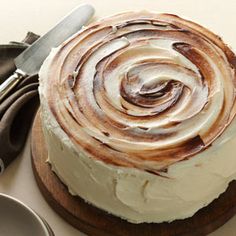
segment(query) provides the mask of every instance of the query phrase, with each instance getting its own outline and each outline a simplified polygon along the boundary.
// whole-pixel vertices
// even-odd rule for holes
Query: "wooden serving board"
[[[47,149],[45,144],[38,112],[35,119],[32,130],[31,148],[32,152],[32,164],[34,173],[39,187],[48,204],[63,218],[75,227],[91,236],[200,236],[208,234],[224,224],[227,221],[236,213],[236,181],[231,182],[226,192],[222,194],[219,198],[206,207],[197,212],[193,217],[183,220],[177,220],[171,223],[151,224],[146,223],[140,224],[133,224],[119,218],[111,215],[87,203],[79,197],[74,197],[68,192],[66,187],[50,169],[50,165],[46,163],[47,155]]]

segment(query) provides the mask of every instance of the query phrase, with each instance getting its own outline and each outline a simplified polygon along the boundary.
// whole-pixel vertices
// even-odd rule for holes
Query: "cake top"
[[[170,14],[159,14],[143,11],[141,12],[129,12],[116,15],[91,24],[67,41],[52,53],[50,64],[47,69],[47,76],[46,97],[51,111],[60,126],[76,146],[92,158],[114,165],[135,168],[158,174],[176,162],[192,157],[209,147],[224,131],[232,121],[236,113],[235,94],[235,73],[236,61],[235,56],[219,37],[200,25]]]

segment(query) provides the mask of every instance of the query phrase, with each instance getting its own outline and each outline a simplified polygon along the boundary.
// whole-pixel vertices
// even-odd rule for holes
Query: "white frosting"
[[[236,142],[236,120],[233,121],[229,128],[206,150],[198,154],[193,158],[171,165],[168,169],[168,173],[165,174],[166,178],[154,175],[132,168],[124,168],[106,164],[101,161],[94,160],[85,155],[82,150],[78,150],[60,127],[49,109],[44,95],[47,78],[48,67],[53,57],[57,50],[54,49],[44,64],[40,72],[40,84],[41,112],[44,131],[46,142],[48,147],[49,159],[53,169],[67,186],[71,194],[78,195],[95,206],[134,223],[172,221],[176,219],[183,219],[191,216],[201,208],[207,205],[225,191],[230,181],[236,179],[236,162],[234,153],[232,150]]]
[[[138,74],[139,83],[133,84],[132,90],[141,92],[144,86],[152,88],[152,84],[160,84],[165,81],[177,81],[186,86],[191,94],[183,95],[183,101],[166,115],[159,118],[134,120],[118,115],[107,108],[105,102],[101,102],[102,98],[96,97],[98,101],[94,102],[94,75],[97,71],[97,66],[102,59],[132,43],[127,37],[119,37],[107,42],[90,55],[83,66],[84,73],[77,71],[70,71],[73,79],[82,74],[79,78],[80,85],[76,96],[85,95],[91,110],[87,116],[71,108],[66,96],[62,100],[51,98],[59,111],[64,130],[60,125],[51,111],[48,99],[48,90],[52,89],[49,77],[62,78],[55,81],[63,87],[66,83],[68,74],[63,70],[52,75],[51,66],[55,64],[54,60],[70,39],[61,47],[54,49],[44,63],[39,73],[40,81],[39,91],[41,104],[42,125],[48,149],[49,159],[53,170],[68,187],[71,194],[80,196],[86,201],[101,209],[134,223],[151,222],[157,223],[190,217],[200,209],[210,203],[226,190],[230,182],[236,178],[236,162],[233,149],[236,142],[236,119],[225,129],[227,125],[224,121],[229,121],[229,112],[232,107],[235,94],[232,79],[234,72],[220,49],[215,46],[211,41],[207,41],[209,51],[215,53],[204,53],[204,44],[198,53],[202,55],[211,68],[210,75],[214,74],[213,85],[207,90],[197,66],[172,47],[175,39],[147,39],[143,45],[136,44],[134,48],[129,48],[118,56],[126,58],[119,60],[115,57],[118,62],[112,71],[107,70],[104,82],[105,94],[113,108],[123,112],[120,93],[121,81],[120,77],[129,73],[130,77]],[[146,159],[138,159],[122,156],[129,164],[133,164],[135,168],[109,164],[93,157],[78,144],[68,137],[66,130],[72,123],[75,128],[70,135],[78,141],[90,142],[94,136],[100,142],[125,153],[131,153],[135,150],[138,154],[169,147],[173,147],[199,135],[207,146],[206,150],[199,152],[192,157],[166,160]],[[100,108],[105,115],[121,124],[127,125],[127,129],[155,135],[159,133],[166,134],[166,127],[172,122],[181,121],[179,125],[167,128],[175,135],[161,139],[144,141],[132,139],[124,134],[123,136],[115,132],[108,135],[104,135],[105,126],[94,126],[90,114],[95,111],[101,112]],[[88,45],[82,45],[79,52],[87,54],[85,48],[105,35],[122,33],[122,29],[114,25],[102,32],[92,34],[86,41]],[[172,66],[167,66],[163,69],[157,62],[155,67],[150,66],[144,70],[137,73],[137,63],[150,59],[172,61]],[[142,109],[129,103],[127,110],[127,115],[140,116],[151,115],[154,108]],[[158,27],[162,30],[164,26],[157,22],[157,25],[141,24],[128,26],[129,30],[137,27],[148,29],[154,29]],[[76,42],[72,42],[68,50],[72,54],[71,59],[75,64],[77,59]],[[68,62],[67,53],[63,52],[57,65],[65,69]],[[161,176],[149,173],[145,170],[159,171],[166,166],[168,172],[161,172]],[[71,118],[71,114],[78,119],[78,124]],[[221,135],[212,129],[224,130]],[[214,135],[220,136],[213,142]],[[139,131],[140,125],[145,131]],[[161,17],[168,19],[168,14]],[[173,29],[170,24],[166,29]],[[64,106],[70,111],[68,115]],[[185,68],[177,70],[178,66]],[[71,124],[66,123],[68,118]]]

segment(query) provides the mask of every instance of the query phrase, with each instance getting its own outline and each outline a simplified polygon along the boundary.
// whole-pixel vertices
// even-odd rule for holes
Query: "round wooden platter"
[[[91,236],[191,236],[200,236],[208,234],[224,224],[227,221],[236,213],[236,181],[231,182],[226,192],[222,194],[219,198],[206,207],[197,212],[193,217],[183,220],[179,220],[169,223],[154,224],[154,223],[133,224],[119,218],[111,215],[87,203],[79,197],[74,197],[70,195],[66,187],[51,170],[50,165],[46,162],[47,156],[47,150],[45,144],[38,112],[35,119],[32,130],[31,148],[32,152],[32,164],[36,180],[41,191],[46,200],[53,209],[67,221],[72,225],[80,230]]]

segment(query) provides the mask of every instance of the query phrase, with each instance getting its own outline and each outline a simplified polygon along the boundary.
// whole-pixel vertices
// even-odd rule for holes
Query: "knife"
[[[94,13],[94,9],[90,4],[85,4],[79,6],[66,16],[54,27],[48,32],[37,40],[22,53],[17,57],[16,57],[14,61],[17,69],[15,71],[11,76],[0,85],[0,103],[19,82],[25,77],[30,75],[37,74],[42,64],[45,59],[49,54],[51,49],[60,45],[64,41],[72,35],[80,30],[90,19]]]

